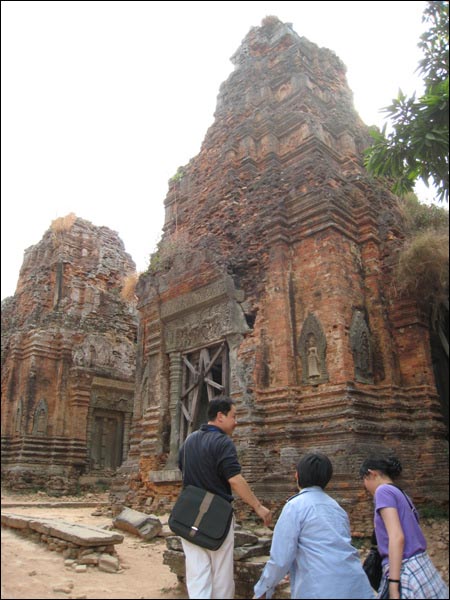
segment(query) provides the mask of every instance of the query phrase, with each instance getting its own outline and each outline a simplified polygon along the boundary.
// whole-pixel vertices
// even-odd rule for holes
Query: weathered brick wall
[[[214,123],[208,130],[200,152],[170,181],[163,238],[151,269],[139,281],[140,342],[138,346],[137,391],[132,454],[122,474],[127,481],[126,469],[133,473],[136,489],[121,496],[129,503],[159,502],[164,495],[171,497],[178,484],[172,479],[176,453],[184,357],[196,349],[224,341],[229,349],[230,393],[237,400],[239,426],[234,434],[245,474],[263,500],[278,508],[293,491],[293,468],[300,455],[313,447],[329,453],[336,471],[330,490],[350,510],[356,528],[370,527],[370,505],[357,478],[359,464],[374,446],[398,452],[405,465],[405,482],[414,497],[442,502],[447,494],[445,439],[431,367],[428,335],[410,302],[406,308],[392,292],[391,278],[396,253],[402,242],[402,218],[395,197],[365,173],[361,154],[369,142],[368,131],[354,110],[343,63],[329,50],[319,48],[274,18],[267,18],[260,27],[251,29],[232,59],[236,68],[219,91]]]
[[[133,407],[137,319],[134,308],[119,297],[125,276],[135,272],[135,267],[116,232],[70,215],[64,219],[56,220],[40,242],[26,250],[15,295],[2,305],[2,473],[4,480],[14,487],[43,487],[56,494],[76,489],[80,475],[94,468],[92,449],[99,441],[98,419],[110,417],[123,429],[117,435],[118,448],[110,458],[121,462],[121,452],[126,456]]]

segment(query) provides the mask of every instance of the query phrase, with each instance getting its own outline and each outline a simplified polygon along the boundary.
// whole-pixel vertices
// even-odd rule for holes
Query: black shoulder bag
[[[371,541],[371,547],[369,553],[363,563],[363,568],[367,576],[372,587],[376,590],[378,590],[381,581],[382,573],[382,560],[378,550],[376,537],[374,529],[373,531]]]

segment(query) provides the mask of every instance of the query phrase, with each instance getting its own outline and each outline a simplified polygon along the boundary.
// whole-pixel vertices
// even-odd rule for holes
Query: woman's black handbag
[[[378,590],[380,585],[382,574],[382,560],[377,547],[376,543],[376,539],[375,532],[373,532],[372,537],[372,545],[369,553],[363,563],[363,568],[367,576],[372,587],[376,590]]]
[[[168,524],[173,533],[182,537],[192,543],[211,550],[217,550],[222,544],[229,532],[233,516],[232,504],[220,496],[189,484],[181,492],[170,514]]]

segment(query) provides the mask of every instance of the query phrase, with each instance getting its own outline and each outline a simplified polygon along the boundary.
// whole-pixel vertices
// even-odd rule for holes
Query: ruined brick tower
[[[444,434],[430,356],[428,332],[413,303],[396,299],[391,290],[392,267],[402,235],[402,221],[395,197],[368,176],[362,164],[362,152],[369,143],[367,129],[354,110],[343,63],[330,51],[316,46],[273,17],[266,18],[261,27],[252,28],[232,59],[236,69],[220,88],[214,122],[206,134],[200,153],[172,178],[165,204],[166,215],[162,242],[138,288],[140,320],[133,433],[129,455],[114,495],[116,503],[157,506],[171,501],[179,489],[176,456],[181,442],[204,421],[208,401],[217,394],[229,393],[237,402],[239,424],[234,437],[247,479],[262,500],[279,505],[294,491],[293,468],[301,454],[314,447],[330,455],[336,470],[330,490],[358,520],[367,501],[357,477],[358,465],[371,449],[378,446],[397,452],[404,463],[408,487],[418,501],[428,498],[442,502],[446,497]]]
[[[110,476],[127,455],[133,405],[137,319],[134,309],[119,297],[124,277],[135,272],[135,266],[117,234],[105,227],[96,227],[87,221],[70,215],[55,221],[39,243],[26,250],[15,295],[2,302],[2,409],[1,413],[2,453],[2,480],[15,489],[42,488],[55,495],[75,492],[82,476],[97,478]]]

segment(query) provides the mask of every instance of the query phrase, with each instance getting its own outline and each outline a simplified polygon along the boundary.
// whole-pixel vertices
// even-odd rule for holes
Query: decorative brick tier
[[[371,506],[358,478],[359,464],[371,450],[396,451],[404,464],[404,485],[418,502],[447,503],[448,475],[445,433],[431,362],[429,332],[413,302],[397,297],[391,281],[397,253],[403,241],[403,221],[397,200],[385,187],[368,176],[363,165],[363,152],[370,142],[368,130],[355,111],[345,76],[345,67],[332,51],[317,46],[274,17],[267,17],[260,27],[252,28],[233,57],[234,71],[220,87],[214,120],[197,155],[169,182],[163,238],[147,272],[137,286],[139,318],[135,408],[129,457],[118,476],[118,487],[126,492],[111,499],[139,507],[170,506],[180,486],[172,476],[181,442],[204,418],[208,399],[219,393],[229,393],[237,402],[238,424],[234,437],[245,474],[260,498],[278,511],[295,489],[293,474],[298,457],[314,447],[328,453],[335,468],[329,491],[349,510],[353,526],[360,531],[371,529]],[[247,510],[237,502],[238,513]]]

